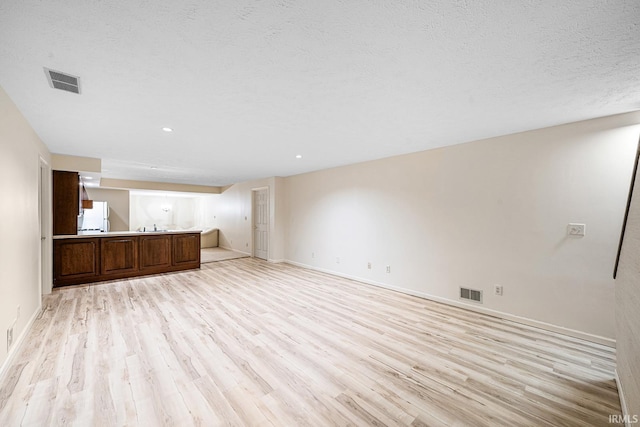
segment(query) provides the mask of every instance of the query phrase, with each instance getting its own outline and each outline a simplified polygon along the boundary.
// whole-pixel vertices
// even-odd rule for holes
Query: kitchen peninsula
[[[128,231],[130,232],[107,232],[78,235],[57,235],[53,237],[53,287],[95,282],[169,272],[200,268],[200,231],[165,231],[143,232]]]

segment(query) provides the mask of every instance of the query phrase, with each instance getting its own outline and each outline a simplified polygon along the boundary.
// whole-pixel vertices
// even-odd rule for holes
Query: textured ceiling
[[[53,153],[102,158],[105,177],[211,185],[223,185],[255,178],[287,175],[640,109],[640,1],[566,0],[541,1],[481,0],[470,1],[254,0],[221,1],[129,0],[105,1],[65,0],[1,0],[0,5],[0,83]],[[81,96],[49,88],[42,67],[81,76]],[[161,130],[165,125],[175,130],[170,134]]]

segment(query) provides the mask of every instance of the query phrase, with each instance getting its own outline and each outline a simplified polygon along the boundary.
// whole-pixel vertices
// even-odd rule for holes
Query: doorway
[[[265,260],[268,260],[269,240],[269,224],[270,220],[269,207],[269,194],[268,187],[252,189],[252,206],[253,246],[252,256]]]

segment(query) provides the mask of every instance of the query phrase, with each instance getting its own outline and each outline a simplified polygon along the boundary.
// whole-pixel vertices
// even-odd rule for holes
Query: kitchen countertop
[[[174,234],[178,234],[201,233],[201,230],[166,230],[162,231],[118,231],[110,232],[88,231],[79,231],[77,235],[57,235],[53,236],[53,239],[85,238],[98,237],[122,237],[136,235],[151,235]]]

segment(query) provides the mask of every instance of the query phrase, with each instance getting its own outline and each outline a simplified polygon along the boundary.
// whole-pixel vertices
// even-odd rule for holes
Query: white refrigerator
[[[79,229],[82,231],[108,232],[110,228],[109,219],[109,207],[107,202],[103,201],[93,201],[93,209],[84,209],[83,214],[80,219],[81,224]]]

